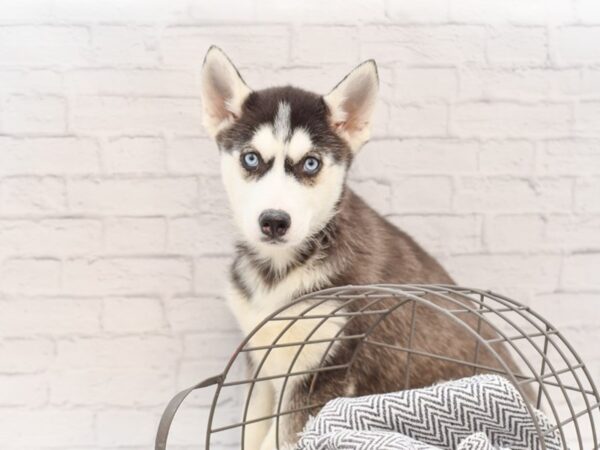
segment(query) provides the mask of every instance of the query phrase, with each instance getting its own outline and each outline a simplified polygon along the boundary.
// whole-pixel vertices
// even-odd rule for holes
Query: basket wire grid
[[[228,432],[237,434],[241,450],[258,450],[245,447],[245,435],[247,426],[259,423],[275,423],[275,436],[278,450],[282,442],[280,426],[283,416],[305,412],[315,413],[324,404],[311,402],[311,396],[323,373],[334,373],[343,378],[360,361],[360,349],[364,346],[379,346],[405,354],[404,389],[411,386],[411,364],[415,358],[428,358],[456,364],[469,369],[470,374],[497,373],[509,379],[523,397],[533,400],[526,407],[533,418],[534,408],[543,410],[555,425],[542,433],[537,421],[533,421],[544,450],[544,434],[558,432],[563,443],[574,449],[600,449],[599,438],[596,424],[600,422],[600,397],[588,370],[581,359],[559,331],[528,307],[501,295],[477,289],[446,285],[379,285],[333,287],[305,295],[275,311],[262,321],[243,341],[234,353],[222,373],[201,382],[175,396],[166,408],[157,433],[156,450],[165,450],[171,423],[178,408],[186,397],[196,389],[215,386],[206,427],[205,450],[224,442],[218,437]],[[417,330],[417,316],[421,308],[429,308],[465,330],[474,341],[472,358],[460,359],[441,353],[421,350],[412,344]],[[375,330],[400,308],[409,308],[410,327],[407,343],[383,342],[373,338]],[[280,386],[273,413],[254,418],[250,413],[255,387],[265,381],[277,381]],[[309,391],[304,405],[287,410],[283,408],[286,390],[292,377],[302,377],[309,379]],[[283,348],[296,350],[288,369],[281,373],[264,375],[262,369],[270,354]],[[322,345],[325,349],[318,365],[308,370],[294,370],[296,363],[306,345]],[[329,356],[337,342],[349,340],[356,341],[352,354],[344,363],[331,364]],[[285,340],[286,334],[299,321],[310,321],[314,326],[304,339],[296,341]],[[258,345],[252,340],[264,326],[280,323],[280,330],[271,343]],[[343,319],[344,323],[334,335],[321,338],[317,332],[327,321]],[[349,326],[357,316],[372,316],[370,327],[350,334]],[[239,367],[246,365],[247,357],[254,352],[259,355],[259,361],[245,377]],[[484,352],[493,357],[495,364],[483,363],[479,360]],[[507,361],[501,347],[507,348],[516,366]],[[242,403],[224,407],[228,400],[242,398]],[[235,436],[229,436],[225,442],[236,443]],[[235,414],[236,406],[241,407],[241,418]],[[492,337],[484,332],[484,328],[493,331]],[[245,394],[240,397],[239,388],[245,389]],[[351,308],[360,302],[360,308]]]

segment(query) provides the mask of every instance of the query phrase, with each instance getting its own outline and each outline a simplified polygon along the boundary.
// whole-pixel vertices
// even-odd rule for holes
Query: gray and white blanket
[[[327,403],[317,416],[308,421],[295,450],[499,450],[533,450],[542,449],[541,438],[544,442],[547,450],[562,450],[563,446],[559,435],[541,412],[532,409],[535,417],[531,416],[523,398],[511,383],[503,377],[495,375],[480,375],[435,385],[430,387],[356,398],[338,398]],[[536,422],[543,437],[538,433]]]

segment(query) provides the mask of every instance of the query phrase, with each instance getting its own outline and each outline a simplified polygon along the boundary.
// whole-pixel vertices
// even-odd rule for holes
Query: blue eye
[[[254,152],[250,152],[244,154],[242,159],[244,167],[249,170],[253,170],[257,168],[260,162],[258,154]]]
[[[303,168],[304,172],[308,173],[309,174],[314,174],[319,170],[320,166],[320,162],[317,158],[313,157],[307,157],[304,162]]]

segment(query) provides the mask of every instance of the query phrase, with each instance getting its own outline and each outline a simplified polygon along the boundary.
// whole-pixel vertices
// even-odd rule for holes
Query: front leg
[[[303,428],[309,416],[308,411],[304,410],[292,413],[287,412],[305,407],[308,394],[306,384],[299,380],[294,380],[289,382],[286,388],[287,394],[283,396],[283,400],[280,411],[277,410],[277,404],[281,395],[280,390],[281,386],[277,386],[276,393],[276,400],[272,414],[283,413],[279,417],[279,421],[272,419],[268,430],[259,450],[292,450],[298,439],[298,434]]]
[[[278,450],[276,443],[276,422],[273,420],[263,441],[260,450]]]
[[[280,417],[279,428],[279,433],[278,440],[276,434],[277,424],[275,420],[272,420],[268,430],[260,448],[260,450],[292,450],[297,440],[297,436],[291,438],[288,433],[284,431],[284,427],[289,426],[289,423],[285,424],[283,422],[287,419],[284,417]],[[291,414],[295,416],[299,414]]]
[[[275,393],[272,385],[270,381],[262,381],[256,383],[251,394],[246,420],[251,420],[269,416],[273,414],[274,406],[274,397]],[[245,425],[243,450],[256,450],[260,449],[273,421],[272,419],[267,419]]]

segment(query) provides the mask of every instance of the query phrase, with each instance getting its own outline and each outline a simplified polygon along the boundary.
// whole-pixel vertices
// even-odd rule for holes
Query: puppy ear
[[[203,123],[209,134],[213,137],[221,130],[230,124],[240,116],[243,103],[251,91],[241,77],[234,65],[221,49],[215,46],[211,46],[206,54],[201,74],[201,92],[203,107]]]
[[[372,112],[374,108],[378,90],[378,77],[376,64],[374,60],[369,60],[362,63],[347,75],[324,99],[331,112],[331,125],[340,136],[347,141],[354,153],[369,139]]]

